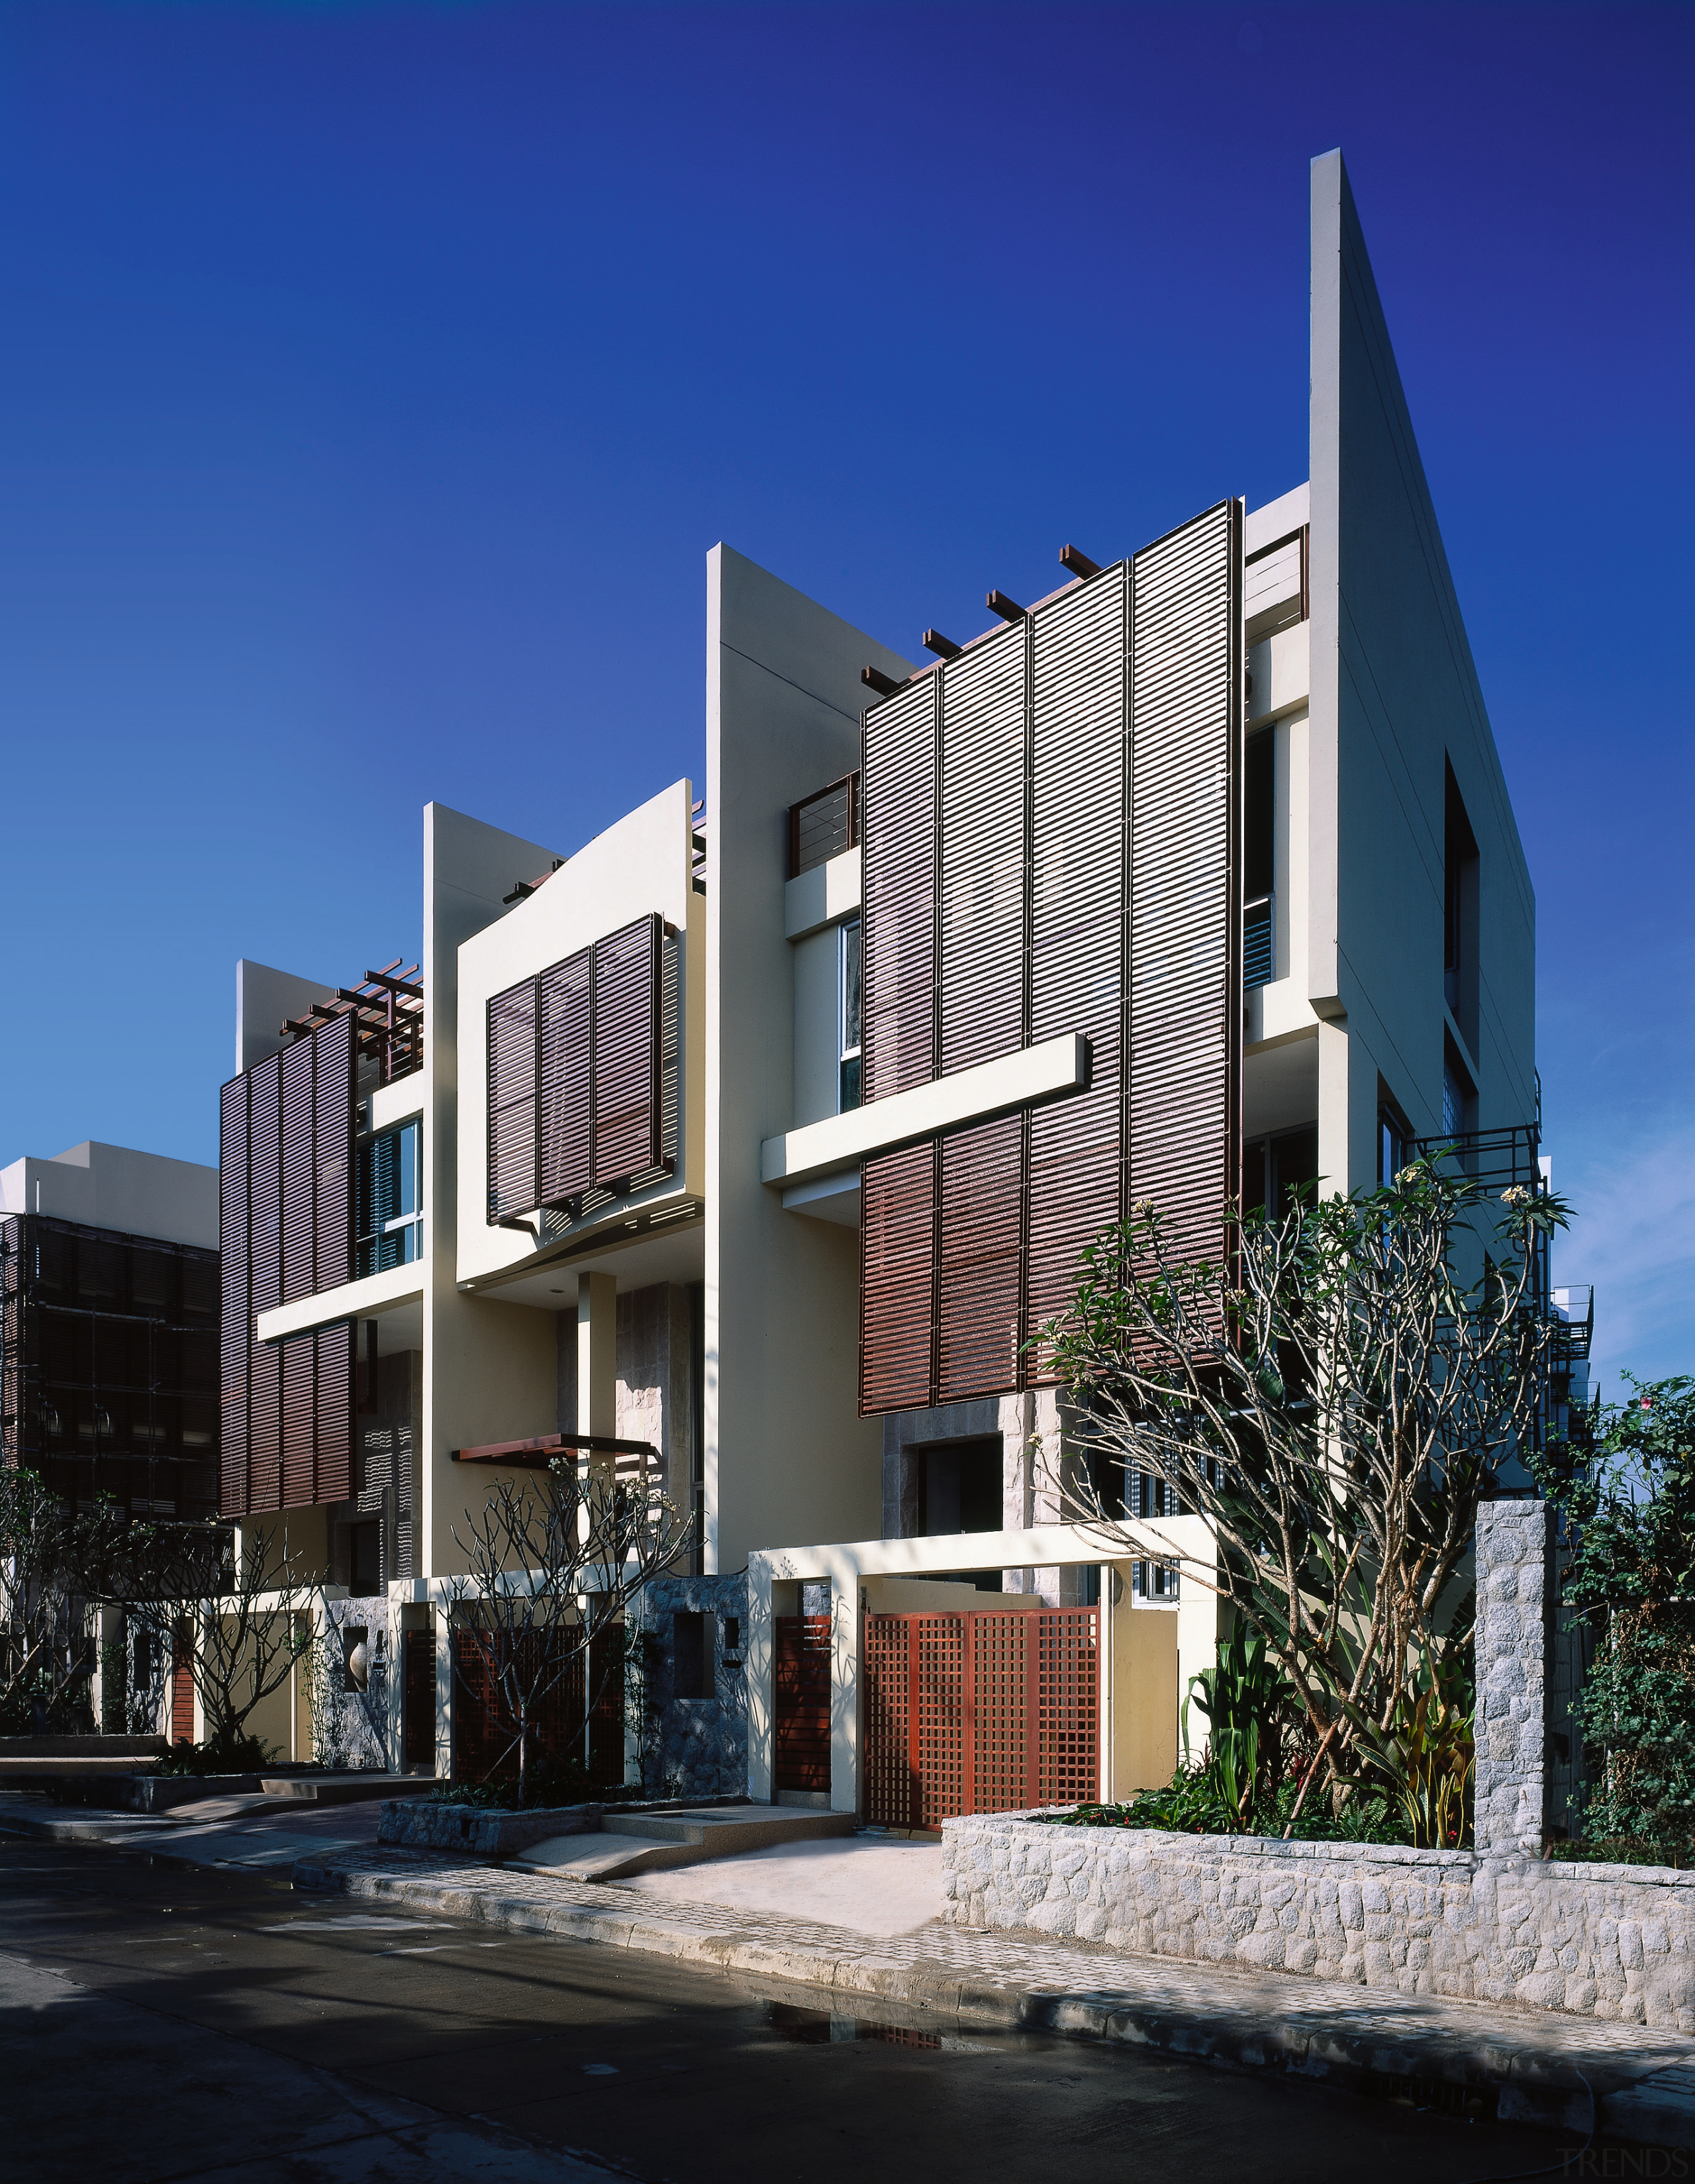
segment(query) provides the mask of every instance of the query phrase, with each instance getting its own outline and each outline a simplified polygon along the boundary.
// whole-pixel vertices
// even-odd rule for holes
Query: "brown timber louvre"
[[[488,1218],[491,1223],[533,1208],[538,1202],[537,1166],[537,980],[532,977],[491,998],[488,1005]]]
[[[939,674],[928,676],[866,715],[861,775],[861,820],[864,866],[863,950],[863,1075],[865,1100],[869,1102],[931,1080],[935,1072],[935,984],[937,904],[937,756]]]
[[[1090,1077],[1088,1090],[1030,1113],[1027,1334],[1032,1340],[1072,1302],[1083,1248],[1121,1216],[1126,813],[1125,725],[1128,716],[1128,564],[1118,563],[1033,617],[1031,817],[1031,1041],[1077,1031],[1090,1039]]]
[[[867,1160],[862,1171],[862,1251],[861,1364],[861,1407],[862,1413],[927,1406],[934,1382],[934,1291],[936,1268],[936,1145],[928,1141]]]
[[[593,948],[581,950],[541,974],[538,982],[539,1029],[539,1098],[537,1128],[539,1163],[539,1203],[557,1204],[588,1191],[594,1180],[592,1134]]]
[[[1241,963],[1238,920],[1242,655],[1241,506],[1225,502],[1127,560],[1103,570],[867,711],[864,727],[863,850],[867,1102],[1071,1032],[1088,1039],[1090,1075],[1084,1091],[866,1162],[861,1195],[861,1410],[914,1407],[1039,1383],[1047,1376],[1040,1331],[1072,1303],[1084,1248],[1138,1201],[1151,1201],[1167,1215],[1171,1241],[1187,1257],[1218,1254],[1239,1147]]]
[[[1024,626],[1019,624],[974,648],[948,668],[942,680],[939,855],[939,1075],[945,1076],[1012,1051],[1024,1045],[1026,644]]]
[[[248,1173],[249,1156],[248,1077],[243,1073],[223,1086],[220,1097],[220,1507],[226,1514],[244,1514],[248,1506],[248,1386],[251,1349]]]
[[[1241,1016],[1239,917],[1241,585],[1241,504],[1224,503],[1135,557],[1133,629],[1130,1060],[1127,1125],[1129,1202],[1150,1202],[1165,1216],[1169,1245],[1181,1257],[1217,1256],[1224,1248],[1224,1217],[1238,1162]]]
[[[661,919],[650,914],[597,943],[594,950],[594,1183],[600,1188],[626,1188],[631,1177],[655,1167],[660,1157],[659,1036]]]
[[[343,1015],[260,1062],[223,1088],[220,1202],[223,1279],[220,1313],[223,1514],[231,1515],[345,1499],[352,1491],[353,1332],[348,1323],[265,1345],[255,1340],[255,1318],[277,1306],[343,1285],[352,1275],[354,1019]]]
[[[657,914],[649,914],[493,997],[488,1004],[488,1223],[495,1224],[541,1207],[577,1206],[592,1192],[617,1196],[657,1179],[675,1169],[681,955],[676,935]]]
[[[268,1057],[250,1070],[250,1206],[251,1310],[254,1318],[282,1303],[281,1055]],[[282,1505],[282,1356],[279,1346],[256,1342],[250,1320],[247,1330],[250,1346],[250,1485],[247,1507],[274,1510]]]

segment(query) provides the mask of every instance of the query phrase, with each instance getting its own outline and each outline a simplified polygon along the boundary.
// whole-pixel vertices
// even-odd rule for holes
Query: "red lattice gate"
[[[867,1618],[865,1639],[866,1724],[862,1774],[865,1819],[886,1825],[935,1827],[946,1817],[1077,1802],[1099,1794],[1099,1608],[877,1615]]]
[[[541,1693],[533,1723],[537,1756],[584,1764],[592,1780],[610,1786],[622,1781],[624,1768],[623,1629],[611,1624],[595,1634],[586,1665],[571,1640],[554,1641],[568,1657],[561,1671],[552,1681],[534,1659],[524,1661],[522,1672],[533,1675],[531,1690]],[[519,1769],[515,1721],[500,1687],[501,1665],[513,1647],[533,1658],[550,1644],[545,1633],[534,1631],[514,1633],[458,1625],[451,1633],[454,1668],[454,1774],[466,1783],[515,1779]]]

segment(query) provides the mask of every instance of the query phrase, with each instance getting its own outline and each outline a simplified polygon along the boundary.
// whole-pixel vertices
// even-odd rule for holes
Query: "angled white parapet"
[[[762,1141],[761,1150],[761,1180],[770,1186],[791,1185],[854,1164],[873,1153],[1029,1103],[1084,1089],[1089,1083],[1089,1044],[1080,1034],[1068,1034],[956,1073]]]

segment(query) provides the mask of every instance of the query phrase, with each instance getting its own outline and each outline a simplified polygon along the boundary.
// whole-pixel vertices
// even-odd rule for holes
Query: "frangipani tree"
[[[1414,1162],[1384,1190],[1297,1203],[1281,1219],[1252,1216],[1241,1224],[1235,1262],[1184,1262],[1171,1251],[1161,1217],[1146,1206],[1090,1249],[1073,1309],[1042,1334],[1076,1407],[1067,1447],[1090,1461],[1059,1466],[1056,1482],[1068,1515],[1124,1556],[1162,1555],[1191,1582],[1217,1591],[1260,1637],[1288,1683],[1307,1761],[1300,1797],[1321,1780],[1341,1802],[1350,1784],[1399,1766],[1394,1752],[1443,1663],[1441,1622],[1471,1541],[1478,1502],[1533,1437],[1554,1331],[1539,1291],[1541,1242],[1568,1214],[1552,1195],[1514,1188],[1494,1198],[1441,1160]],[[1119,1481],[1131,1473],[1163,1482],[1177,1507],[1207,1520],[1203,1552],[1154,1521],[1130,1518]],[[1481,1266],[1475,1280],[1456,1271],[1468,1259]]]

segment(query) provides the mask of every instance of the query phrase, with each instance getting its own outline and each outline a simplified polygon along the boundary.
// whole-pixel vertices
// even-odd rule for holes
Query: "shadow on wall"
[[[746,1576],[665,1578],[649,1585],[633,1622],[639,1635],[626,1681],[632,1730],[638,1744],[644,1791],[649,1795],[686,1797],[745,1794],[747,1784],[747,1697],[744,1646],[747,1629]]]

